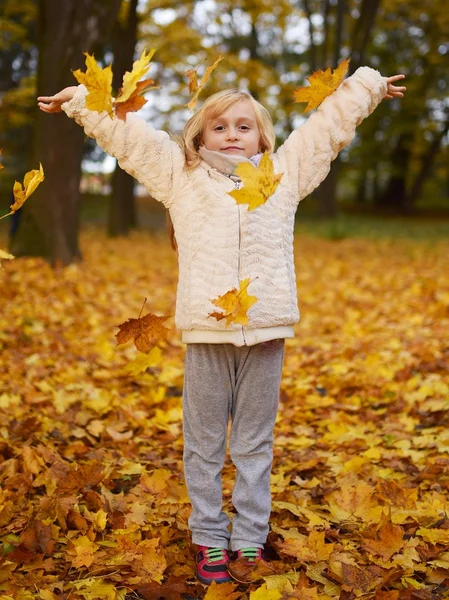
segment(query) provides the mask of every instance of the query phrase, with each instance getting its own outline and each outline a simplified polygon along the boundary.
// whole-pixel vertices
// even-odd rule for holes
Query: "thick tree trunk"
[[[413,207],[410,205],[407,190],[406,182],[411,154],[412,141],[413,135],[409,132],[400,135],[395,149],[392,155],[392,168],[393,170],[385,191],[378,196],[376,200],[376,205],[390,209],[396,212],[408,213],[412,212]]]
[[[412,185],[409,195],[408,204],[413,208],[422,191],[423,185],[428,178],[432,170],[434,160],[440,148],[442,141],[447,133],[449,128],[449,118],[445,123],[445,124],[442,130],[436,134],[422,160],[421,166]]]
[[[48,115],[36,110],[35,134],[33,148],[33,169],[41,162],[45,173],[45,180],[23,207],[19,226],[11,242],[11,252],[17,256],[42,256],[53,265],[66,265],[80,257],[78,242],[80,165],[83,151],[84,135],[82,129],[63,115]],[[120,6],[120,0],[40,0],[39,7],[40,42],[39,46],[38,95],[48,95],[56,92],[67,86],[77,84],[70,70],[82,67],[84,62],[83,51],[91,52],[102,44],[113,23]]]
[[[134,179],[117,165],[113,175],[111,200],[110,200],[108,220],[108,232],[110,236],[128,235],[129,231],[137,226],[136,204],[134,194]],[[121,85],[124,73],[131,70],[134,58],[135,47],[137,42],[138,19],[137,10],[138,0],[131,0],[128,6],[127,18],[125,22],[117,20],[114,25],[112,40],[113,44],[114,64],[113,62],[114,72],[113,86],[116,91]]]

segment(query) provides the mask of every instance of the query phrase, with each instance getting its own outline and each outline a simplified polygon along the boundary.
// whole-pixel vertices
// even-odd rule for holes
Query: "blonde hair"
[[[197,150],[202,144],[203,131],[208,121],[215,119],[232,106],[244,100],[249,101],[253,107],[260,136],[260,152],[273,153],[275,145],[275,134],[272,119],[266,108],[261,104],[248,92],[229,89],[214,94],[207,99],[199,110],[187,121],[181,135],[175,136],[175,139],[184,151],[186,159],[185,168],[190,170],[197,167],[202,160]],[[169,212],[167,211],[166,219],[168,232],[173,250],[178,250],[172,222]]]
[[[247,92],[231,89],[221,91],[209,97],[198,111],[187,122],[184,128],[181,136],[177,140],[185,152],[186,160],[186,168],[191,169],[197,167],[201,160],[198,150],[202,143],[202,135],[207,122],[218,117],[229,108],[235,104],[244,100],[248,100],[253,107],[260,136],[260,151],[272,153],[275,146],[275,136],[273,124],[270,114],[252,95]]]

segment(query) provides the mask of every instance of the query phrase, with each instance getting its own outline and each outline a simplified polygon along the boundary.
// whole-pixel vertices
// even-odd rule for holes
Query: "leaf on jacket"
[[[128,112],[135,112],[144,106],[147,101],[142,95],[145,91],[159,88],[152,79],[147,79],[143,81],[139,81],[142,76],[146,74],[150,66],[150,62],[156,50],[152,48],[147,54],[143,51],[140,58],[134,62],[133,67],[131,72],[126,72],[123,78],[123,82],[114,104],[114,110],[117,117],[123,120]]]
[[[298,88],[294,91],[295,102],[304,103],[308,103],[303,112],[308,112],[318,107],[326,97],[335,91],[341,84],[348,70],[350,59],[343,59],[334,71],[329,67],[324,71],[320,70],[313,72],[311,76],[307,78],[311,85]]]
[[[235,287],[223,295],[211,301],[214,305],[226,311],[222,313],[217,312],[209,313],[209,316],[216,318],[219,321],[226,318],[226,325],[232,323],[244,325],[248,324],[248,319],[247,312],[251,306],[258,301],[258,297],[249,295],[247,289],[250,283],[250,277],[240,281],[240,287],[238,291]]]
[[[267,152],[262,157],[258,168],[251,163],[245,162],[239,164],[234,173],[241,178],[244,186],[240,189],[232,191],[228,193],[236,200],[237,204],[248,204],[248,210],[253,210],[265,203],[268,199],[275,191],[281,179],[283,174],[281,173],[275,175],[273,163]]]
[[[221,54],[212,65],[207,68],[204,74],[199,82],[198,81],[197,72],[192,69],[187,70],[185,73],[189,80],[189,91],[190,93],[194,92],[194,95],[186,106],[192,111],[196,106],[198,99],[198,97],[205,84],[208,82],[213,71],[215,70],[219,63],[224,57]]]
[[[44,174],[42,165],[40,163],[39,168],[25,173],[23,185],[19,182],[15,181],[13,188],[14,202],[10,207],[12,212],[17,211],[24,203],[29,196],[35,191],[38,186],[44,179]]]
[[[166,316],[160,317],[151,313],[142,317],[129,319],[125,322],[119,325],[120,331],[116,333],[117,345],[123,344],[133,338],[135,346],[140,352],[148,353],[161,341],[167,339],[168,329],[161,324],[170,317]]]
[[[111,65],[109,65],[103,69],[96,61],[93,54],[84,53],[86,57],[85,63],[87,68],[85,74],[80,70],[73,71],[73,74],[79,83],[84,84],[89,93],[86,97],[86,108],[92,111],[101,112],[106,111],[111,117],[112,109],[112,77],[113,77]]]

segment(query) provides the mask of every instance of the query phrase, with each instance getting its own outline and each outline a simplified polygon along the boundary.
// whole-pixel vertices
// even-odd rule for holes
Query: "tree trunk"
[[[376,199],[377,206],[388,208],[396,212],[408,213],[412,212],[412,207],[409,203],[409,199],[407,195],[406,181],[411,155],[411,151],[413,136],[411,132],[407,132],[400,135],[395,149],[392,155],[392,165],[393,171],[385,191]]]
[[[42,256],[53,265],[66,265],[81,256],[78,244],[80,167],[84,141],[84,132],[74,122],[61,115],[49,115],[37,110],[36,115],[33,151],[33,169],[41,162],[45,173],[45,180],[23,207],[19,225],[10,245],[11,252],[17,256]],[[58,0],[39,0],[39,57],[37,95],[49,95],[75,83],[71,70],[82,67],[84,62],[83,51],[91,52],[102,44],[113,23],[120,6],[120,0],[73,0],[62,2]]]
[[[113,175],[112,186],[112,193],[109,206],[108,227],[108,234],[113,237],[128,234],[130,230],[137,226],[136,204],[134,194],[134,179],[117,164]],[[138,0],[131,0],[128,6],[126,22],[115,21],[112,40],[113,47],[114,61],[113,65],[114,69],[113,87],[117,91],[121,85],[124,73],[131,70],[133,65],[135,48],[137,41],[138,18],[137,11]]]
[[[442,130],[436,134],[423,158],[420,169],[412,185],[408,198],[408,204],[413,208],[421,193],[424,184],[431,172],[435,157],[439,150],[441,143],[448,131],[449,127],[449,120],[446,120],[445,124]]]
[[[358,67],[363,65],[364,59],[364,53],[374,27],[376,18],[381,2],[381,0],[363,0],[359,18],[355,21],[352,36],[352,49],[350,69],[350,73],[353,73]]]

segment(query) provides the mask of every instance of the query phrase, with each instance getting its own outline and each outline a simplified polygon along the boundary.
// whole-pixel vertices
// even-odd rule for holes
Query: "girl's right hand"
[[[62,103],[66,102],[72,99],[78,86],[71,86],[65,88],[56,94],[52,96],[41,96],[37,98],[38,102],[38,106],[41,111],[48,113],[53,113],[62,112],[61,107]]]

